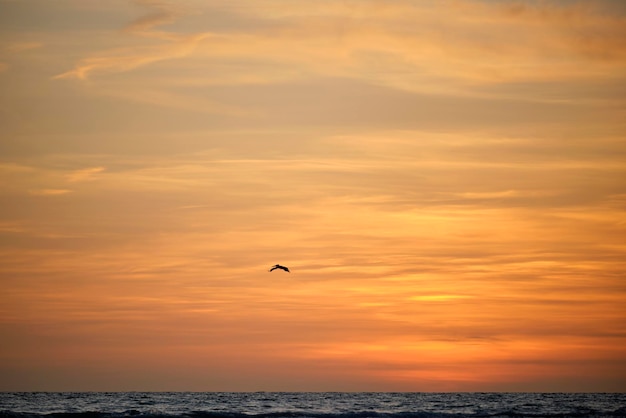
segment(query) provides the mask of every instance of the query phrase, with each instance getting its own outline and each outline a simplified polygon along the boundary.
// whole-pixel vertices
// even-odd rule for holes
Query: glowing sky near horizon
[[[626,6],[622,1],[354,0],[190,0],[170,1],[0,0],[0,377],[0,390],[389,391],[625,391],[626,385]],[[292,273],[266,271],[276,262],[289,267]]]

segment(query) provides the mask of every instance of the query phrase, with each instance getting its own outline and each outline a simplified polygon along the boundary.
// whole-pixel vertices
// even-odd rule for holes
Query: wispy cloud
[[[198,35],[180,36],[175,40],[163,45],[131,48],[126,48],[103,52],[91,57],[83,59],[75,68],[69,71],[55,76],[54,79],[77,78],[83,80],[87,79],[91,73],[100,72],[123,72],[132,70],[156,62],[184,57],[192,53],[198,44],[198,43],[210,35],[204,34]]]
[[[134,34],[142,34],[148,36],[153,36],[154,32],[152,29],[175,21],[179,14],[171,5],[163,1],[149,0],[135,0],[135,2],[146,7],[155,10],[151,13],[140,17],[125,26],[124,30]]]
[[[510,2],[457,1],[430,3],[395,2],[387,6],[371,2],[348,2],[337,5],[326,3],[290,3],[277,1],[264,3],[264,7],[233,7],[237,12],[270,21],[269,25],[253,33],[236,32],[226,35],[220,44],[207,46],[207,52],[213,56],[263,58],[306,70],[302,75],[312,74],[357,77],[369,81],[413,91],[426,91],[431,83],[442,89],[443,81],[458,89],[458,83],[468,88],[475,84],[535,81],[561,81],[601,75],[619,77],[624,67],[622,58],[626,52],[622,42],[625,24],[623,17],[603,10],[600,4],[535,2],[530,3]],[[290,54],[293,50],[301,51],[298,55]]]
[[[418,295],[409,297],[409,300],[413,301],[424,302],[442,302],[455,301],[455,300],[471,298],[471,296],[464,295],[448,294],[432,294],[430,295]]]
[[[41,42],[14,42],[6,45],[5,50],[12,53],[16,53],[29,50],[37,49],[42,47],[45,45]]]
[[[424,80],[455,80],[464,84],[522,81],[539,81],[607,75],[616,77],[622,70],[626,50],[622,42],[625,24],[624,18],[604,11],[598,4],[536,2],[531,5],[517,2],[486,2],[474,1],[413,4],[401,2],[383,6],[376,3],[348,2],[341,6],[330,4],[287,3],[280,1],[265,2],[261,5],[221,5],[242,17],[251,16],[265,23],[256,29],[238,28],[225,33],[206,32],[184,34],[156,29],[184,15],[168,3],[153,1],[138,2],[154,11],[128,24],[123,31],[134,37],[155,38],[166,42],[158,46],[144,47],[138,46],[96,53],[82,60],[73,70],[60,74],[54,78],[85,78],[98,71],[126,71],[160,61],[188,56],[206,39],[213,37],[217,40],[208,44],[197,54],[216,60],[243,58],[274,63],[272,71],[250,74],[237,71],[219,75],[242,81],[259,81],[279,71],[286,77],[317,75],[349,76],[410,90],[427,90]]]
[[[131,36],[137,36],[147,38],[155,38],[163,42],[159,45],[135,46],[97,52],[90,56],[81,60],[72,70],[56,75],[53,79],[66,79],[77,78],[83,80],[87,79],[92,73],[105,72],[123,72],[161,61],[184,57],[192,53],[200,42],[211,35],[207,33],[192,34],[191,35],[160,31],[154,28],[174,21],[178,15],[168,3],[149,0],[144,0],[137,3],[156,11],[133,21],[124,28],[124,32]]]
[[[16,41],[12,42],[0,42],[0,73],[7,71],[10,67],[9,61],[15,56],[20,54],[26,51],[34,50],[42,47],[44,43],[38,42],[32,42],[24,41],[22,42]]]
[[[38,189],[34,190],[31,190],[30,193],[34,195],[45,196],[53,196],[64,195],[72,192],[72,190],[68,189]]]
[[[106,167],[92,167],[90,168],[82,169],[71,172],[66,177],[68,182],[79,182],[86,181],[94,179],[97,174],[105,171]]]

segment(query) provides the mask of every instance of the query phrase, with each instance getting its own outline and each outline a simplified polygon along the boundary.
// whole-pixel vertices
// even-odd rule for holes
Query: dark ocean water
[[[57,393],[39,392],[35,393],[0,393],[0,418],[240,418],[418,418],[441,417],[626,417],[626,394],[602,394],[514,393],[298,393],[259,392],[255,393],[188,393],[184,392],[168,393],[141,392],[119,393]]]

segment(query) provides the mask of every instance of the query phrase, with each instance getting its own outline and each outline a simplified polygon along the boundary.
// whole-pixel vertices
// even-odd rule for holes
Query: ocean
[[[113,393],[91,392],[54,393],[48,392],[0,393],[0,418],[223,418],[385,418],[474,417],[626,417],[626,394],[622,393],[359,393],[256,392],[252,393],[186,392],[135,392]]]

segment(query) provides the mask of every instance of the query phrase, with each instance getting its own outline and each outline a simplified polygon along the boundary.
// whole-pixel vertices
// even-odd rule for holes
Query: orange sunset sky
[[[0,0],[0,391],[136,390],[152,391],[626,391],[626,2],[542,0],[106,0]],[[276,263],[288,266],[292,273],[267,270]]]

